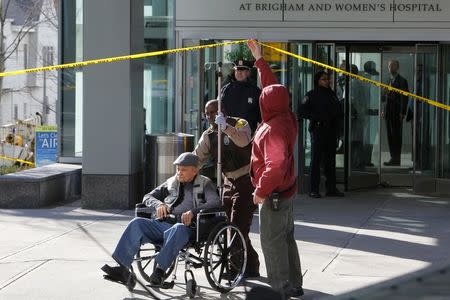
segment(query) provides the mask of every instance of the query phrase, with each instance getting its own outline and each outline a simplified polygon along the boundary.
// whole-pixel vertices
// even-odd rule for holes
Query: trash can
[[[173,162],[181,153],[193,151],[194,147],[194,135],[182,133],[168,133],[166,134],[153,134],[145,136],[144,175],[144,192],[147,193],[162,183],[168,178],[175,174],[175,167],[173,166]]]

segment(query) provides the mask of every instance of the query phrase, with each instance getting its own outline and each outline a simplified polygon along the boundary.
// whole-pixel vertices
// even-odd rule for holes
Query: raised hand
[[[255,59],[256,60],[257,60],[262,57],[261,47],[260,46],[256,41],[252,39],[247,42],[247,46],[248,46],[252,54]]]

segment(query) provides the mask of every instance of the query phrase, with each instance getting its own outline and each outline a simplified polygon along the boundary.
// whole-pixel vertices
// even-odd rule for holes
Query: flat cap
[[[199,158],[198,156],[190,152],[185,152],[181,154],[180,154],[177,159],[173,162],[173,165],[188,166],[193,166],[197,167],[198,166]]]

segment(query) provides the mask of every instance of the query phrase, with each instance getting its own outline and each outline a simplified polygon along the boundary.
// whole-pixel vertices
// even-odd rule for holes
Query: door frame
[[[440,130],[440,114],[436,107],[434,110],[434,128],[433,137],[436,142],[436,146],[434,150],[434,161],[433,163],[434,167],[433,174],[428,175],[420,174],[417,171],[415,160],[413,166],[413,188],[415,192],[424,193],[432,193],[437,191],[437,180],[439,172],[440,150],[439,144]],[[440,54],[440,44],[420,43],[416,43],[416,49],[415,64],[416,70],[418,63],[418,54],[424,53],[435,54],[436,58],[436,71],[435,73],[436,83],[434,87],[435,91],[436,99],[431,99],[438,101],[442,99],[441,94],[441,89],[439,89],[439,83],[441,78],[441,68],[440,63],[441,59]],[[414,139],[413,146],[413,153],[416,153],[417,149],[417,140],[416,142],[418,128],[414,125],[413,138]],[[417,94],[418,88],[417,84],[418,84],[417,72],[415,72],[414,93]],[[414,101],[414,120],[416,119],[418,111],[417,110],[417,101]],[[418,48],[424,47],[423,51]],[[428,48],[432,51],[427,52]]]

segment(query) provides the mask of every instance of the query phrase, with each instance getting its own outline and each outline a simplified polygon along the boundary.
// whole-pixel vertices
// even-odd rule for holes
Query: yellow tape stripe
[[[49,71],[70,68],[76,68],[88,66],[90,65],[108,63],[122,61],[126,60],[143,58],[162,55],[175,53],[180,52],[196,50],[221,46],[243,43],[248,40],[238,40],[240,41],[235,41],[213,44],[203,45],[181,48],[159,51],[137,54],[121,56],[99,59],[97,59],[80,62],[63,64],[50,66],[34,68],[0,73],[0,77],[3,77],[17,75],[31,73],[45,71]]]
[[[4,159],[14,161],[23,163],[31,165],[34,165],[34,163],[27,161],[24,160],[11,158],[3,156],[0,156],[0,159]]]
[[[412,93],[408,92],[402,90],[377,81],[372,80],[359,75],[354,74],[344,70],[322,63],[316,61],[296,54],[294,54],[285,50],[274,47],[260,42],[257,42],[261,45],[279,52],[296,58],[325,68],[357,79],[391,91],[394,91],[403,95],[420,100],[431,105],[450,111],[450,106],[444,104]]]
[[[0,73],[0,77],[10,76],[37,72],[63,69],[70,68],[77,68],[97,64],[116,62],[126,60],[143,58],[162,55],[195,50],[242,43],[249,41],[247,40],[239,40],[235,41],[196,46],[181,48],[137,54],[98,59],[80,62],[63,64],[51,66],[12,71]],[[279,52],[296,58],[322,67],[357,79],[391,91],[394,91],[403,95],[420,100],[431,105],[450,111],[450,106],[438,102],[427,98],[404,91],[390,86],[346,71],[323,63],[318,62],[290,52],[263,43],[257,42],[261,45]]]

